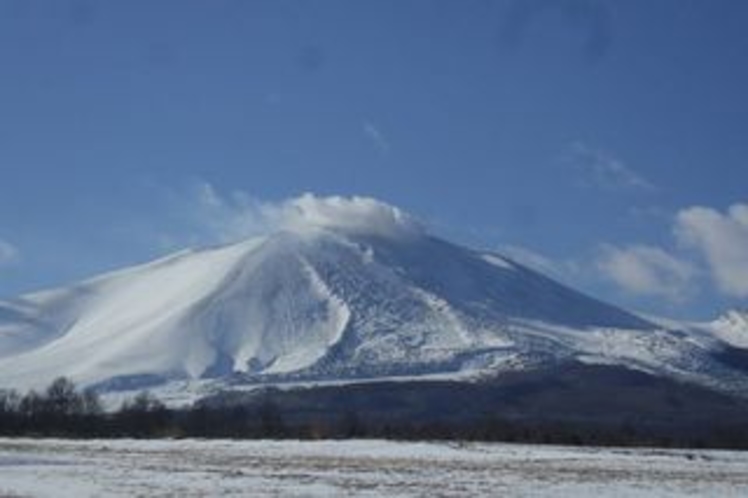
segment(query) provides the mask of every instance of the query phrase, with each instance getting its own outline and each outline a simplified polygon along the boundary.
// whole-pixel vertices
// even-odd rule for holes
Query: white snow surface
[[[178,253],[147,264],[111,273],[71,286],[24,296],[0,304],[0,388],[41,388],[60,375],[68,376],[82,387],[95,386],[108,392],[155,388],[176,405],[225,387],[286,383],[360,382],[372,379],[467,378],[571,360],[636,368],[739,393],[747,384],[746,374],[720,362],[714,354],[724,347],[748,348],[746,315],[735,313],[718,322],[701,325],[649,320],[588,297],[499,255],[470,250],[430,236],[401,211],[368,198],[316,198],[311,195],[285,207],[283,230],[231,245]]]
[[[623,497],[748,496],[748,453],[723,451],[590,448],[473,443],[410,443],[372,440],[357,441],[100,440],[87,441],[0,439],[0,496],[17,496],[70,498],[133,496],[366,496],[413,497],[417,496],[598,497]]]

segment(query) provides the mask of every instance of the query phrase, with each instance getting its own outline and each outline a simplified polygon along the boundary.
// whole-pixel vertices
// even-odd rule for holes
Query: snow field
[[[90,441],[0,439],[0,496],[66,497],[107,496],[446,496],[550,496],[601,497],[748,496],[748,453],[720,451],[580,448],[498,444],[406,443],[386,441],[305,441],[98,440]]]

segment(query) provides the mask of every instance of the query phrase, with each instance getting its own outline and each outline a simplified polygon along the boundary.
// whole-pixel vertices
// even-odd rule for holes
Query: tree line
[[[169,410],[158,400],[147,392],[140,393],[132,399],[126,400],[116,412],[108,413],[104,410],[100,397],[94,390],[78,390],[72,381],[64,377],[56,378],[44,391],[29,390],[24,396],[13,390],[0,391],[0,435],[7,436],[52,437],[80,437],[155,436],[159,433],[158,429],[165,427],[170,416]]]
[[[354,411],[328,413],[323,410],[312,416],[301,416],[268,393],[261,393],[253,402],[234,406],[215,406],[195,405],[188,408],[170,409],[146,390],[123,402],[117,411],[105,411],[97,393],[92,390],[80,390],[67,378],[62,377],[55,380],[42,392],[32,390],[23,395],[15,391],[0,391],[0,437],[133,438],[175,438],[188,437],[211,438],[329,439],[370,438],[409,440],[443,440],[494,441],[543,444],[729,448],[734,449],[748,449],[748,426],[716,426],[695,431],[670,432],[628,424],[598,426],[580,423],[510,420],[485,416],[474,420],[446,421],[425,421],[402,419],[373,419]]]

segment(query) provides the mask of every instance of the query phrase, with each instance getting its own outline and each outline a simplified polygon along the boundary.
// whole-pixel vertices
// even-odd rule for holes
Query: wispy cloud
[[[680,211],[677,215],[674,230],[679,241],[685,246],[695,249],[706,261],[713,281],[721,292],[728,296],[742,298],[748,297],[748,204],[735,204],[724,213],[709,207],[691,207]]]
[[[8,242],[0,239],[0,267],[9,265],[14,263],[18,261],[19,257],[19,251],[15,246]]]
[[[625,190],[650,192],[658,189],[648,180],[629,166],[621,159],[602,149],[593,147],[581,142],[574,142],[568,147],[563,156],[564,162],[577,169],[580,175],[579,180],[582,185],[612,191],[621,191]]]
[[[590,250],[590,255],[570,258],[553,258],[535,250],[520,246],[501,246],[499,252],[528,267],[559,280],[585,287],[598,285],[604,282],[613,285],[619,290],[632,297],[645,297],[661,299],[671,304],[680,304],[689,300],[694,295],[693,284],[699,273],[697,266],[686,259],[658,247],[642,245],[617,246],[610,244],[603,244]]]
[[[649,296],[664,299],[672,303],[681,303],[686,301],[692,296],[693,282],[697,272],[693,264],[672,254],[658,247],[642,245],[633,245],[622,247],[606,244],[601,247],[595,264],[596,268],[604,278],[612,282],[625,292],[635,296]]]
[[[499,247],[498,252],[521,264],[556,279],[568,281],[573,279],[579,272],[578,264],[574,261],[570,260],[563,260],[555,259],[530,248],[516,245],[504,245]]]
[[[364,121],[362,124],[364,136],[372,142],[379,152],[383,155],[387,155],[391,150],[391,145],[388,139],[382,132],[379,127],[370,121]]]

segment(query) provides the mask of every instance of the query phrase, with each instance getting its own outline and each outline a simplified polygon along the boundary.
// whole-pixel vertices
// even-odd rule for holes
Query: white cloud
[[[689,262],[679,258],[657,247],[642,245],[632,245],[624,247],[618,247],[611,245],[605,245],[601,247],[595,266],[605,278],[613,282],[622,289],[631,295],[657,297],[666,299],[671,302],[683,302],[693,293],[693,280],[697,273],[695,267]]]
[[[500,253],[521,264],[535,270],[550,276],[561,278],[565,277],[569,269],[569,264],[556,261],[547,256],[526,247],[513,245],[504,245],[499,248]]]
[[[391,149],[390,142],[377,126],[373,123],[369,121],[364,121],[362,125],[364,134],[384,156],[389,153]]]
[[[624,161],[601,149],[591,147],[581,142],[574,142],[569,148],[565,155],[565,160],[578,169],[582,175],[581,181],[583,185],[609,190],[627,190],[650,191],[656,190],[655,186],[645,178],[627,165]]]
[[[609,244],[603,244],[588,258],[554,259],[533,250],[519,246],[502,246],[499,251],[519,263],[559,280],[591,285],[602,280],[615,284],[617,288],[633,296],[659,298],[672,303],[681,303],[689,299],[694,293],[693,282],[698,275],[698,270],[692,263],[657,247],[642,245],[632,245],[620,247]]]
[[[19,253],[17,248],[8,242],[0,239],[0,267],[9,265],[16,262],[19,257]]]
[[[339,229],[356,232],[360,231],[382,235],[390,235],[397,236],[422,232],[422,226],[409,215],[395,207],[372,198],[359,196],[345,197],[340,196],[320,197],[308,193],[299,197],[288,200],[277,207],[280,225],[291,228],[302,229],[309,226],[316,227]]]
[[[698,251],[705,259],[709,267],[712,278],[720,291],[726,295],[741,298],[748,297],[748,204],[735,204],[724,214],[714,209],[706,207],[692,207],[682,210],[676,216],[675,233],[681,243]]]
[[[223,242],[228,242],[279,230],[289,230],[300,231],[312,229],[331,229],[353,233],[363,233],[395,237],[412,235],[423,232],[423,226],[411,216],[393,206],[369,197],[318,196],[309,193],[279,202],[260,201],[243,192],[239,191],[223,196],[211,184],[203,183],[198,186],[193,199],[194,205],[187,208],[187,217],[192,218],[191,223],[196,231],[201,232],[202,237]]]

